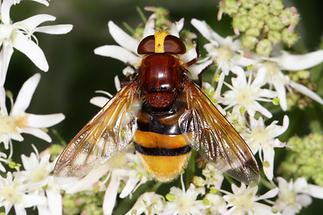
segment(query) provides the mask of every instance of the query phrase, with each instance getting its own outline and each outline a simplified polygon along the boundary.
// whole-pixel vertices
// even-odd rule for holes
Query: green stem
[[[262,176],[260,179],[260,183],[266,187],[266,188],[271,189],[275,188],[276,187],[272,182],[265,180]]]
[[[143,12],[141,8],[137,6],[136,9],[140,17],[145,24],[147,21],[147,19]]]
[[[131,35],[134,35],[134,29],[125,22],[123,22],[124,27],[129,31]]]

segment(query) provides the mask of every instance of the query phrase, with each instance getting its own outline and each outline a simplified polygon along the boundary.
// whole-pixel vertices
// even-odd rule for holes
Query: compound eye
[[[164,51],[165,53],[178,54],[183,54],[187,51],[186,50],[184,43],[179,38],[172,35],[167,35],[164,42]]]
[[[150,36],[145,37],[140,43],[137,49],[137,53],[140,54],[151,54],[155,53],[155,40],[154,35],[150,35]]]

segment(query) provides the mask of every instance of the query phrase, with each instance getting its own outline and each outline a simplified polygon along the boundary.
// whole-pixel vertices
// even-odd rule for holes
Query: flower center
[[[192,200],[186,197],[186,196],[182,196],[178,198],[177,203],[177,207],[179,211],[179,212],[184,213],[188,212],[187,211],[193,204]]]
[[[16,186],[10,185],[8,186],[4,186],[1,193],[1,196],[7,201],[14,204],[21,202],[22,196],[20,192],[18,191]]]
[[[218,49],[218,54],[217,58],[218,62],[227,62],[231,60],[232,60],[232,59],[234,55],[233,51],[228,47],[226,46],[220,46]]]
[[[8,39],[12,36],[13,30],[14,29],[12,25],[0,24],[0,42],[4,42],[3,41]]]
[[[236,206],[238,208],[243,211],[248,211],[254,208],[253,205],[254,205],[253,198],[253,194],[251,192],[247,192],[239,195],[233,199],[232,204]]]
[[[288,190],[289,191],[281,192],[281,194],[279,196],[279,201],[282,202],[283,202],[288,205],[292,205],[296,203],[296,193],[292,191]]]
[[[26,118],[21,116],[19,117],[1,116],[0,117],[0,134],[15,133],[17,128],[21,128],[26,127]]]
[[[253,141],[260,145],[263,143],[267,142],[267,134],[268,134],[264,128],[260,127],[255,127],[257,128],[254,128],[251,135],[252,135],[252,139],[255,140]]]
[[[48,176],[48,172],[46,168],[43,166],[39,168],[38,168],[31,173],[31,181],[34,182],[38,182],[43,180]]]
[[[264,65],[266,69],[267,73],[266,71],[266,80],[275,80],[273,79],[279,75],[278,72],[280,71],[278,65],[276,63],[272,62],[265,62]]]
[[[237,104],[242,105],[240,106],[247,108],[250,104],[251,106],[251,104],[253,100],[252,89],[250,87],[246,87],[241,89],[240,89],[238,93],[237,91],[237,98],[236,96],[237,102]]]

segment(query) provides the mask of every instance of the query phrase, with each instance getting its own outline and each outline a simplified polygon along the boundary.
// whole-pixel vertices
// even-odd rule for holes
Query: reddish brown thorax
[[[185,46],[181,40],[175,36],[169,35],[165,32],[158,32],[154,35],[148,36],[141,41],[138,47],[138,54],[144,54],[144,57],[139,68],[139,83],[142,90],[142,94],[145,98],[146,104],[157,109],[164,109],[171,106],[175,100],[177,92],[180,87],[180,83],[182,82],[183,74],[183,70],[177,55],[186,53]]]

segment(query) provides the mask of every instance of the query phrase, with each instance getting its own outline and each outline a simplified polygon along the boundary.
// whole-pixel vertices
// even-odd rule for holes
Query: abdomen
[[[140,157],[148,171],[158,180],[163,182],[172,180],[178,176],[184,169],[190,156],[191,149],[184,135],[179,130],[177,123],[178,119],[182,112],[181,109],[184,109],[178,104],[174,111],[165,113],[154,113],[148,109],[143,109],[139,115],[137,122],[138,126],[138,130],[136,131],[134,136],[135,148],[138,156]]]

